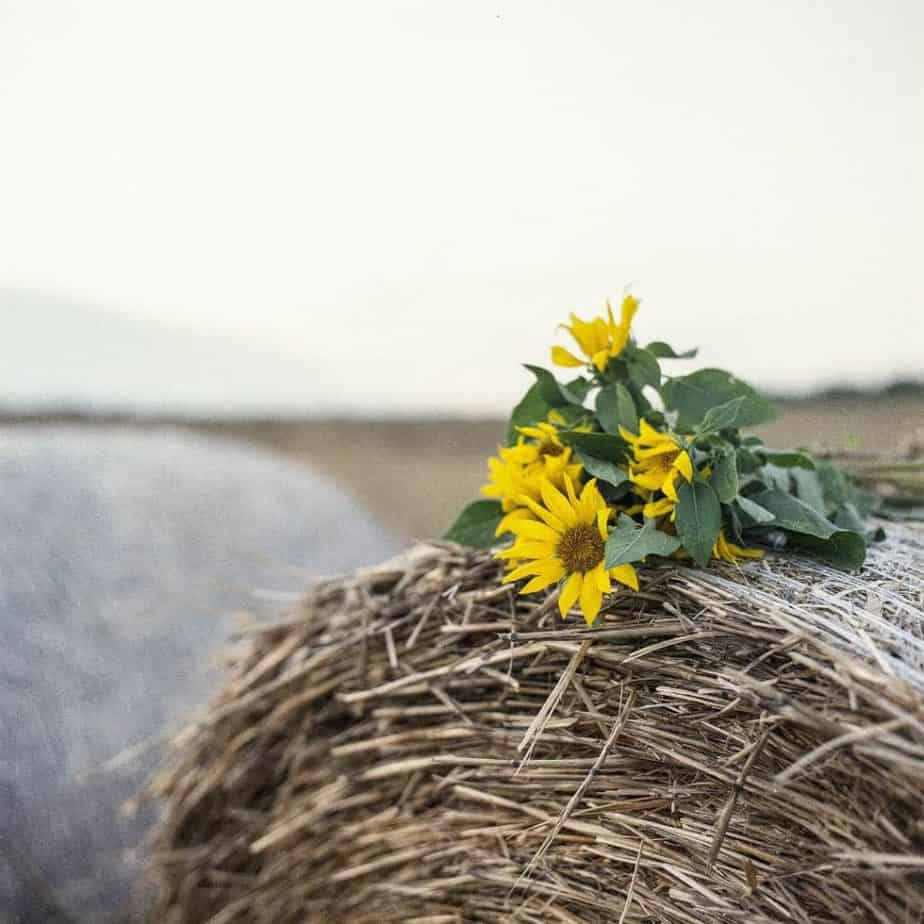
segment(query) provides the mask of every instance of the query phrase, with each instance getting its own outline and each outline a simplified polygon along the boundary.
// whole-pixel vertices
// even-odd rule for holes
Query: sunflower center
[[[558,554],[569,573],[583,573],[593,570],[604,558],[604,543],[599,531],[594,525],[580,524],[566,530],[561,536],[558,546]]]
[[[679,454],[679,450],[676,452],[668,452],[655,457],[658,470],[665,474],[669,473],[673,466]]]
[[[562,455],[564,451],[564,447],[549,441],[540,444],[538,451],[540,455],[555,457]]]

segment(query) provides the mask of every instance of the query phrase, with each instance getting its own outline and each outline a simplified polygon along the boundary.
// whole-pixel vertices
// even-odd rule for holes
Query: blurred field
[[[485,459],[493,453],[506,428],[504,420],[465,420],[177,420],[98,417],[76,414],[21,416],[0,414],[5,423],[64,422],[84,424],[115,423],[129,427],[178,426],[251,443],[283,453],[326,473],[363,503],[381,525],[405,540],[440,536],[463,504],[477,495],[485,473]],[[780,448],[803,446],[816,449],[898,453],[924,443],[924,391],[919,389],[897,393],[884,392],[876,397],[853,395],[780,402],[781,417],[756,431],[771,445]]]
[[[201,423],[197,428],[268,446],[322,469],[354,494],[383,525],[407,539],[439,536],[465,502],[476,496],[484,478],[486,457],[494,452],[505,428],[505,421],[497,420],[345,421],[262,421]],[[782,404],[780,418],[756,431],[770,444],[780,448],[807,446],[815,449],[902,452],[913,439],[924,440],[924,395],[904,395],[891,397],[808,400]]]

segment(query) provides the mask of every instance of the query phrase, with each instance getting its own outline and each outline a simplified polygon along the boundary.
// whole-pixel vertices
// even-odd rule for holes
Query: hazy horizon
[[[61,297],[0,287],[0,315],[6,318],[0,349],[0,411],[30,413],[79,412],[204,417],[383,417],[406,418],[439,416],[468,418],[505,417],[519,394],[498,394],[481,406],[438,402],[438,397],[399,404],[359,389],[336,396],[330,384],[338,381],[336,368],[318,369],[323,354],[304,361],[290,353],[237,336],[177,326]],[[911,372],[884,376],[881,380],[831,379],[798,389],[768,389],[779,396],[807,396],[827,388],[858,387],[874,391],[903,380],[924,383],[924,377]],[[531,374],[514,360],[503,371],[505,380],[518,373],[520,392],[533,381]],[[702,355],[693,361],[665,363],[668,370],[679,373],[706,365]],[[745,374],[740,367],[734,371],[767,391],[765,384]],[[39,364],[25,359],[41,355]],[[544,356],[534,361],[548,365]]]

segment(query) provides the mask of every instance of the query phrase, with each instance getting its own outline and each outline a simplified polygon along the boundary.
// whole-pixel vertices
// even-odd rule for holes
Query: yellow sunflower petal
[[[620,583],[636,591],[639,589],[638,577],[635,568],[630,564],[623,564],[610,569],[610,576]]]
[[[546,507],[567,527],[575,525],[576,521],[575,511],[568,502],[565,496],[553,485],[546,479],[541,485],[540,490],[543,501]]]
[[[526,521],[535,522],[533,513],[527,507],[517,507],[505,515],[501,520],[495,532],[495,536],[500,536],[507,532],[513,532],[515,524],[521,521]]]
[[[640,305],[640,301],[632,295],[627,295],[623,300],[621,307],[621,326],[629,328]]]
[[[531,580],[521,589],[520,593],[525,594],[534,593],[540,591],[557,582],[564,576],[565,572],[564,567],[559,564],[557,568],[547,570],[536,576]]]
[[[592,624],[599,612],[602,602],[602,593],[597,583],[592,577],[590,573],[584,575],[580,593],[580,607],[588,625]]]
[[[763,550],[759,549],[750,549],[741,547],[727,540],[723,533],[721,532],[716,544],[723,543],[725,549],[729,557],[725,560],[734,561],[737,559],[751,559],[763,557]]]
[[[610,512],[609,508],[604,507],[598,510],[596,516],[598,529],[604,542],[608,539],[609,534],[608,525],[608,521]]]
[[[612,357],[618,357],[625,348],[629,340],[630,332],[629,327],[619,325],[614,330],[609,352]]]
[[[501,559],[506,558],[514,558],[540,560],[555,556],[557,544],[553,542],[542,542],[519,540],[510,548],[497,553],[496,557]]]
[[[751,559],[758,559],[764,557],[764,551],[761,549],[755,549],[739,547],[733,545],[732,550],[736,556]]]
[[[644,448],[637,448],[634,453],[637,460],[648,459],[655,458],[666,454],[679,453],[679,447],[671,440],[660,441],[657,445]]]
[[[554,364],[567,367],[578,367],[586,365],[586,362],[578,358],[566,349],[560,346],[553,346],[551,350],[551,359]]]
[[[573,480],[567,473],[564,473],[563,478],[564,488],[565,486],[568,501],[572,508],[577,508],[579,501],[575,492]]]
[[[518,499],[521,504],[526,507],[539,519],[544,522],[554,530],[560,534],[565,528],[565,524],[554,514],[540,505],[534,500],[526,495],[521,495]]]
[[[640,421],[640,438],[646,442],[659,442],[665,439],[670,439],[667,435],[662,433],[654,428],[643,418]]]
[[[583,582],[583,576],[579,573],[575,572],[570,575],[561,592],[558,603],[560,613],[563,619],[565,618],[574,605],[580,595]]]
[[[594,570],[591,574],[596,581],[599,588],[603,593],[611,593],[612,587],[609,574],[602,561]]]
[[[597,348],[592,324],[581,320],[573,312],[571,315],[572,325],[566,328],[577,343],[582,352],[588,357],[593,355]]]
[[[558,533],[546,524],[533,519],[520,519],[513,522],[510,531],[517,536],[548,543],[556,543],[560,537]]]
[[[679,473],[675,470],[672,470],[664,480],[661,486],[661,490],[671,501],[676,502],[678,498],[676,486],[676,480]]]
[[[544,559],[527,562],[512,570],[504,577],[502,583],[507,583],[551,572],[558,559]]]
[[[652,518],[665,515],[673,510],[675,503],[671,498],[665,497],[656,501],[645,504],[643,508],[643,516],[647,518]]]
[[[565,466],[564,473],[574,481],[578,480],[583,470],[583,466],[579,463],[573,463]],[[566,450],[566,455],[570,458],[571,451],[570,448]],[[561,458],[565,457],[564,453]]]
[[[685,451],[681,451],[674,462],[674,466],[681,474],[688,483],[692,481],[693,473],[692,463],[689,454]]]
[[[604,348],[594,353],[592,357],[592,364],[602,373],[605,369],[610,357],[609,348]]]
[[[665,480],[664,475],[660,472],[649,472],[634,470],[630,472],[630,478],[633,484],[650,491],[660,490]]]
[[[639,436],[633,433],[621,425],[618,425],[618,431],[621,438],[625,441],[634,444],[638,442],[640,438]]]
[[[603,498],[598,488],[596,479],[591,479],[584,487],[581,494],[577,511],[577,517],[579,522],[590,524],[595,522],[597,511],[606,506]]]

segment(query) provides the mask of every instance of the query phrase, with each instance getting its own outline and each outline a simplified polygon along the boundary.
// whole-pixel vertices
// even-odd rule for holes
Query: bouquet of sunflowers
[[[631,294],[623,300],[618,322],[608,302],[605,315],[585,322],[573,314],[565,327],[581,355],[557,345],[550,350],[552,363],[581,372],[565,383],[541,366],[525,366],[537,379],[511,413],[506,445],[488,462],[489,481],[482,489],[483,498],[466,506],[444,538],[464,544],[498,549],[494,554],[509,566],[505,582],[526,581],[519,592],[529,594],[560,584],[558,603],[562,618],[577,604],[590,625],[614,583],[638,590],[637,565],[653,557],[683,559],[705,567],[711,558],[729,562],[762,557],[765,549],[798,549],[821,557],[841,568],[858,568],[866,557],[865,519],[873,498],[857,489],[840,469],[800,451],[768,449],[758,437],[741,432],[775,417],[774,407],[752,387],[724,370],[709,368],[678,376],[665,375],[661,362],[694,358],[696,350],[679,353],[660,340],[639,347],[630,330],[639,302]]]

